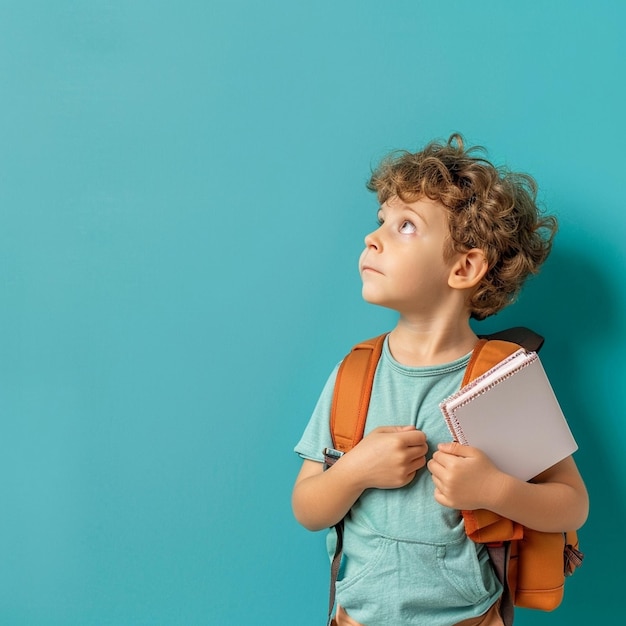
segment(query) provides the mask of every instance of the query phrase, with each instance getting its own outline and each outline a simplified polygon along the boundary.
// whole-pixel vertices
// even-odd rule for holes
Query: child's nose
[[[366,235],[364,241],[366,248],[370,248],[379,249],[380,245],[380,239],[378,235],[379,229],[378,229]]]

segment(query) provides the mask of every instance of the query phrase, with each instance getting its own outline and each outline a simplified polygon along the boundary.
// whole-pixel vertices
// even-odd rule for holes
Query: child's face
[[[440,204],[427,198],[407,203],[394,195],[381,206],[378,214],[380,227],[365,238],[365,249],[360,257],[359,268],[363,283],[362,293],[365,300],[371,303],[391,308],[402,313],[437,313],[447,300],[452,291],[447,282],[454,260],[445,261],[443,252],[448,230],[445,208]]]

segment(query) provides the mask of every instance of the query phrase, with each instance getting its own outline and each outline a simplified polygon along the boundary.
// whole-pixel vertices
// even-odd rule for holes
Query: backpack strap
[[[354,447],[363,437],[375,373],[381,355],[386,333],[355,345],[350,352],[343,360],[338,370],[334,388],[330,419],[330,427],[334,449],[344,454]],[[336,545],[331,564],[329,599],[327,626],[331,626],[335,623],[331,614],[335,605],[336,585],[343,552],[343,537],[344,521],[342,518],[334,527],[336,534]],[[325,450],[325,468],[330,467],[338,458],[327,455]]]
[[[492,544],[487,546],[491,564],[503,588],[502,594],[500,598],[499,613],[505,626],[513,626],[514,614],[514,602],[511,589],[508,582],[508,577],[509,565],[511,557],[511,542],[507,541],[499,544]]]
[[[529,351],[537,351],[543,343],[543,337],[526,328],[517,327],[480,339],[474,349],[463,378],[462,387],[485,373],[494,366],[518,350],[522,347]],[[523,526],[515,523],[490,511],[482,509],[471,511],[463,511],[466,533],[472,540],[478,543],[490,543],[521,539],[523,535]],[[514,337],[525,342],[521,344],[510,341]],[[500,339],[507,336],[507,340]]]
[[[341,452],[346,452],[356,445],[363,437],[375,372],[381,355],[386,334],[384,334],[356,345],[342,362],[337,373],[331,409],[330,426],[334,448]]]
[[[466,533],[475,542],[486,543],[492,566],[503,588],[499,609],[500,614],[505,626],[513,626],[514,606],[511,589],[508,583],[508,572],[512,539],[521,539],[524,531],[523,526],[485,509],[462,511]],[[481,338],[475,347],[465,372],[461,387],[485,373],[495,365],[520,349],[520,345],[509,340]],[[499,333],[498,337],[506,336],[508,339],[512,335],[519,336],[516,332],[510,333]],[[534,340],[531,345],[537,345]]]

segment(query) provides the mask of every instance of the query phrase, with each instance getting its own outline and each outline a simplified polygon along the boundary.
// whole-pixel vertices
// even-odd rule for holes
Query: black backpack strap
[[[327,626],[333,626],[334,622],[332,614],[335,605],[336,589],[336,584],[341,564],[343,549],[343,540],[344,520],[342,519],[334,526],[337,537],[336,536],[337,541],[335,550],[331,565],[330,585],[329,596],[329,604],[327,620]]]
[[[528,351],[537,352],[540,350],[544,342],[544,337],[525,327],[515,327],[485,335],[480,335],[481,338],[485,338],[491,340],[495,339],[500,340],[507,341],[518,344]]]
[[[505,626],[512,626],[514,617],[514,604],[510,588],[508,582],[508,571],[510,556],[510,542],[503,542],[500,544],[487,544],[487,548],[490,558],[491,564],[497,576],[503,587],[503,592],[500,601],[499,611]]]

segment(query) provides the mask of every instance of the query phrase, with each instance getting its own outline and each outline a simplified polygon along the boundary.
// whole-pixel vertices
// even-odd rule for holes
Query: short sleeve
[[[339,365],[337,365],[329,377],[323,389],[310,419],[300,440],[295,448],[295,452],[305,459],[321,462],[324,460],[323,451],[326,447],[332,447],[332,437],[330,431],[330,413],[335,382]]]

